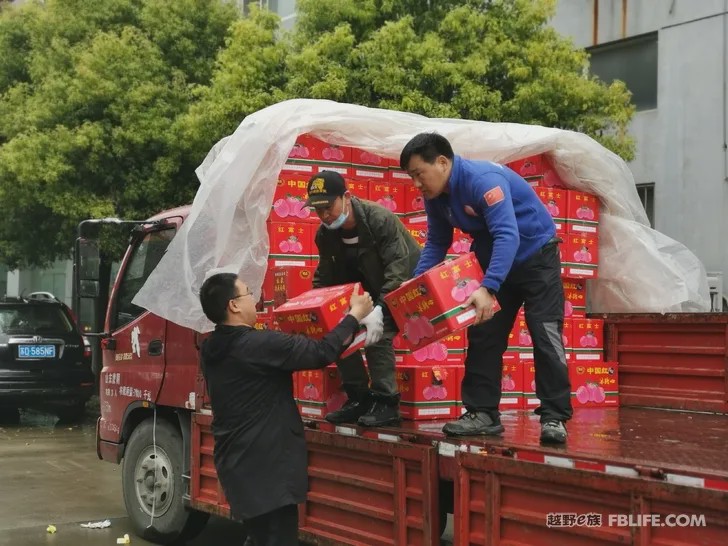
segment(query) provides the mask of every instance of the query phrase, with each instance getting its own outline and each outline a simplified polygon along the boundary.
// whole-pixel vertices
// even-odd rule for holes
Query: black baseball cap
[[[308,198],[306,202],[306,206],[319,207],[327,207],[331,205],[335,199],[344,195],[347,190],[346,184],[344,179],[338,172],[332,171],[322,171],[310,178],[308,185]]]

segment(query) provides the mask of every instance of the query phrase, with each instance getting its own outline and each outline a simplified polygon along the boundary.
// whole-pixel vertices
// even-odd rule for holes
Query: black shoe
[[[550,419],[541,423],[541,433],[540,440],[544,443],[555,443],[562,444],[566,442],[567,436],[567,432],[563,422],[555,419]]]
[[[373,427],[389,425],[395,425],[401,423],[401,415],[399,409],[399,395],[387,396],[373,394],[373,403],[367,412],[358,419],[358,425],[366,427]]]
[[[468,411],[457,420],[446,424],[442,429],[445,434],[449,436],[493,435],[501,434],[505,429],[498,418],[494,419],[488,412]]]
[[[356,398],[350,396],[346,403],[338,410],[329,413],[325,416],[325,420],[334,424],[355,424],[362,415],[366,414],[371,406],[371,400],[368,396]]]

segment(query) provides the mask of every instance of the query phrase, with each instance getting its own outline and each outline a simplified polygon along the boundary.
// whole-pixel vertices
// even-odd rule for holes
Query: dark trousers
[[[391,397],[398,394],[395,371],[395,354],[392,342],[398,332],[397,328],[391,316],[385,314],[383,336],[378,342],[369,346],[364,349],[367,361],[365,365],[360,351],[338,361],[337,365],[342,381],[343,387],[349,396],[359,397],[370,391],[376,395]]]
[[[508,346],[508,339],[520,307],[524,304],[526,321],[533,341],[536,391],[542,405],[534,411],[541,416],[541,421],[552,419],[564,421],[570,419],[572,414],[570,390],[565,353],[562,338],[564,314],[564,298],[560,270],[559,250],[557,243],[549,243],[524,263],[513,268],[498,292],[497,298],[501,308],[491,319],[468,329],[468,348],[465,364],[465,374],[462,384],[462,401],[468,410],[488,412],[497,417],[501,394],[501,385],[503,361],[502,357]]]
[[[245,527],[250,538],[252,538],[254,546],[298,546],[298,509],[297,505],[288,505],[245,521]]]

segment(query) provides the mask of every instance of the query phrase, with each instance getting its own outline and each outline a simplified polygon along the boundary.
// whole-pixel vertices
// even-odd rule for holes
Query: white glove
[[[382,338],[383,332],[383,312],[381,306],[377,305],[361,322],[361,325],[366,327],[367,332],[365,344],[365,347],[378,342]]]

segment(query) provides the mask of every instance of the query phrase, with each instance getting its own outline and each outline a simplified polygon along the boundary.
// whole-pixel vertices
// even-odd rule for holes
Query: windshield
[[[73,326],[64,312],[56,305],[18,305],[0,307],[0,334],[14,335],[21,334],[37,335],[50,334],[65,334],[73,331]]]

